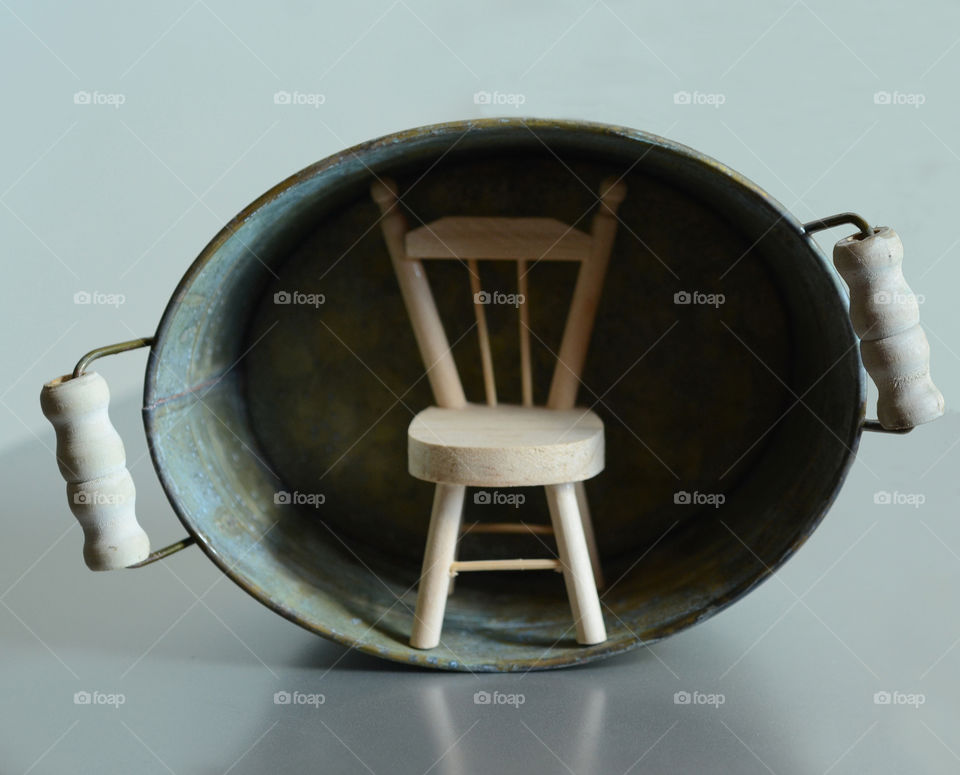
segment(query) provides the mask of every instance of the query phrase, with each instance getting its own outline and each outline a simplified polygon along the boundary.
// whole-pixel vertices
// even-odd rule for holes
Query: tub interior
[[[187,275],[164,317],[149,366],[144,411],[152,453],[171,502],[208,554],[246,590],[309,629],[392,659],[455,669],[516,670],[571,664],[659,639],[709,616],[742,595],[787,559],[815,527],[835,495],[855,449],[863,407],[863,382],[841,287],[809,239],[760,192],[704,159],[652,136],[614,128],[556,122],[497,122],[436,127],[368,144],[304,171],[248,208],[214,240]],[[595,647],[577,647],[562,577],[552,572],[460,574],[448,604],[441,647],[425,653],[406,646],[434,487],[406,473],[406,428],[414,414],[433,401],[368,191],[375,176],[396,179],[411,228],[447,215],[551,216],[589,232],[600,181],[610,175],[623,176],[627,191],[578,399],[604,419],[607,468],[586,486],[608,588],[601,593],[609,640]],[[535,402],[544,403],[577,266],[543,261],[530,269],[528,306],[532,333]],[[483,387],[468,271],[455,261],[433,261],[426,268],[468,399],[482,403]],[[517,309],[503,304],[487,306],[500,401],[520,403]],[[500,491],[512,502],[496,504],[471,487],[467,493],[464,523],[495,521],[549,522],[542,487]],[[555,556],[550,536],[469,534],[461,542],[460,559]],[[512,262],[483,262],[483,289],[508,295],[517,292]]]

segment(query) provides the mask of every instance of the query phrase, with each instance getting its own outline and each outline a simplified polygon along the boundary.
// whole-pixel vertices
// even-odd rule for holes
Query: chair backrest
[[[513,260],[517,262],[517,295],[524,300],[517,305],[521,363],[522,403],[528,407],[533,401],[527,278],[530,264],[543,260],[580,262],[578,273],[546,405],[555,409],[569,409],[574,405],[617,226],[616,210],[626,195],[626,186],[620,179],[610,177],[601,184],[598,205],[589,234],[549,217],[518,218],[458,216],[445,217],[409,231],[399,205],[397,185],[391,179],[377,180],[371,187],[371,195],[380,207],[383,234],[437,405],[448,409],[466,406],[465,395],[423,266],[424,260],[451,259],[464,263],[469,272],[487,403],[496,406],[497,400],[493,363],[478,264],[478,260]]]

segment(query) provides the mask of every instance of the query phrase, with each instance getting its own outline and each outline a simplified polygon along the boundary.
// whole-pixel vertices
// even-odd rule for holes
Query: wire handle
[[[67,484],[68,504],[84,531],[83,559],[91,570],[113,570],[144,561],[150,554],[149,539],[135,517],[135,486],[127,468],[123,442],[108,417],[109,391],[106,381],[94,371],[76,377],[67,375],[45,384],[41,393],[41,410],[55,428],[57,439],[57,458],[60,471]]]
[[[96,571],[143,567],[192,545],[196,540],[191,536],[151,553],[148,537],[137,521],[135,513],[135,486],[127,468],[124,446],[108,415],[109,389],[105,380],[97,373],[86,371],[88,364],[101,357],[153,345],[153,338],[141,338],[91,350],[79,360],[72,374],[65,375],[45,384],[40,397],[42,411],[54,427],[57,439],[57,458],[60,471],[67,484],[68,503],[84,532],[84,560],[89,568]]]

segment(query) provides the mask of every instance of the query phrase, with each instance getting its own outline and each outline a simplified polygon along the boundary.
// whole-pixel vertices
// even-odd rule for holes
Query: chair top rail
[[[583,261],[590,257],[591,235],[553,218],[448,216],[412,230],[406,234],[405,247],[409,259],[459,259]]]

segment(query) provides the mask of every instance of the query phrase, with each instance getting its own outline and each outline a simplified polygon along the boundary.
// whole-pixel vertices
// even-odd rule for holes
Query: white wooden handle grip
[[[834,264],[850,288],[850,314],[854,329],[861,340],[861,355],[864,366],[879,390],[877,413],[880,424],[887,429],[907,429],[940,417],[944,412],[944,398],[931,380],[929,365],[930,353],[928,341],[919,321],[919,306],[902,273],[903,246],[899,236],[890,227],[879,227],[868,237],[853,235],[838,242],[834,249]]]
[[[42,411],[55,428],[57,440],[57,457],[60,471],[67,483],[67,495],[70,508],[82,527],[85,539],[83,553],[86,564],[91,570],[113,570],[123,568],[146,559],[150,552],[149,539],[138,523],[135,514],[135,486],[127,468],[124,447],[108,416],[109,390],[106,381],[95,372],[87,372],[78,377],[64,376],[45,384],[40,396]]]

